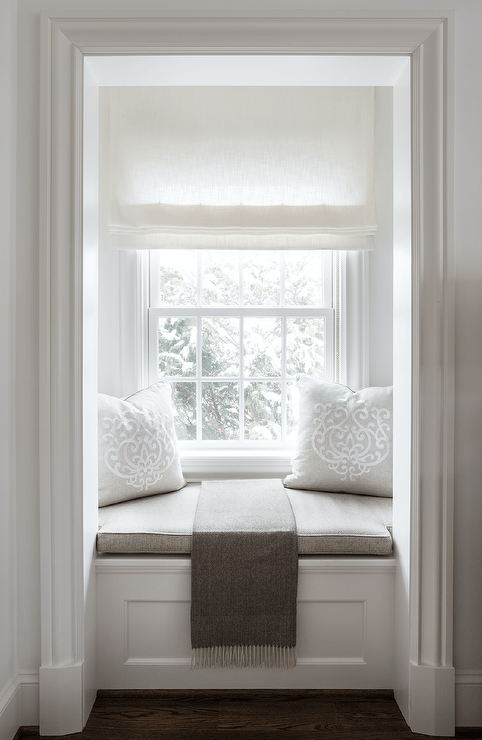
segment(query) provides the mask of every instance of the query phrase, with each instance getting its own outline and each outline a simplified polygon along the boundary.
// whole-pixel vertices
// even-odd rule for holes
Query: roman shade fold
[[[203,248],[238,249],[372,249],[376,226],[374,194],[374,89],[370,87],[113,87],[108,90],[109,144],[109,229],[111,249]]]

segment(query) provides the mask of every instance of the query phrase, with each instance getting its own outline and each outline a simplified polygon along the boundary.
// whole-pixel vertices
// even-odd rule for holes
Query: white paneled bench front
[[[165,688],[392,688],[393,594],[395,560],[392,556],[391,519],[392,503],[391,498],[287,489],[295,517],[298,536],[299,562],[296,667],[289,670],[240,668],[191,670],[190,611],[191,585],[191,537],[200,484],[190,483],[179,491],[137,499],[100,508],[97,544],[98,630],[98,687],[102,689]]]

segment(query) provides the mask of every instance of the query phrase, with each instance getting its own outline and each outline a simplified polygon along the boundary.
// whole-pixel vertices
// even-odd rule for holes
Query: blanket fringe
[[[191,670],[210,668],[268,668],[291,669],[296,667],[296,648],[268,645],[256,646],[220,646],[192,649]]]

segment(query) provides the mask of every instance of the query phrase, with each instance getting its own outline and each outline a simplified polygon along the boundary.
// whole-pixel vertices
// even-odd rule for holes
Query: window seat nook
[[[97,537],[98,689],[172,688],[393,688],[392,666],[395,563],[392,538],[391,388],[369,388],[354,392],[344,386],[303,376],[298,382],[300,407],[297,442],[290,473],[283,481],[269,477],[213,480],[186,484],[176,446],[169,387],[162,380],[124,400],[99,396],[99,519]]]

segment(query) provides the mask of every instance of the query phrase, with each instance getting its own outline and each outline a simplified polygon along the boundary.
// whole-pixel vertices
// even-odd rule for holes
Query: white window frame
[[[333,357],[328,357],[333,367],[333,381],[348,385],[355,390],[367,384],[368,321],[367,257],[364,252],[336,252],[333,261],[333,284],[337,283],[339,288],[335,292],[333,309],[317,309],[321,315],[332,312],[333,338]],[[180,441],[179,447],[183,472],[187,480],[202,480],[207,478],[240,477],[283,477],[290,472],[290,461],[294,451],[294,443],[275,442],[264,444],[244,442],[240,443],[220,442],[188,442]],[[159,315],[167,315],[169,310],[150,306],[149,294],[156,290],[157,271],[160,257],[153,253],[151,270],[149,253],[138,252],[137,269],[137,305],[139,330],[138,349],[144,359],[138,363],[139,373],[139,387],[154,382],[157,378],[157,335],[155,324]],[[206,310],[214,315],[228,315],[225,308]],[[204,309],[186,309],[186,314],[193,315],[198,311],[205,313]],[[279,309],[263,309],[268,313],[279,315]],[[311,309],[305,309],[308,314],[314,313]]]

